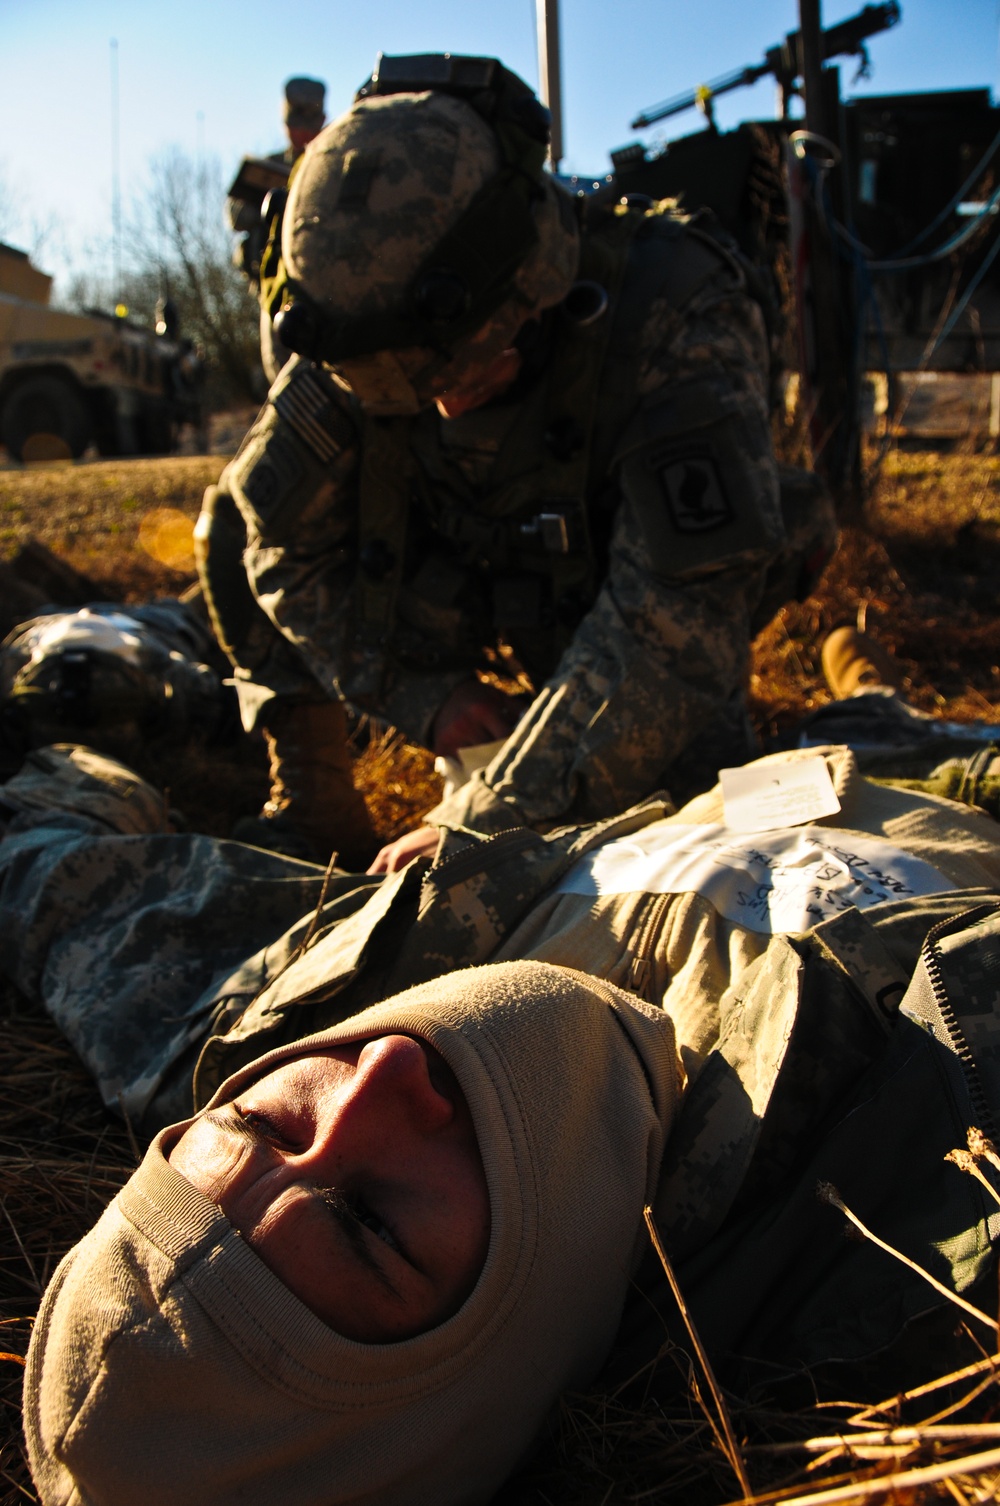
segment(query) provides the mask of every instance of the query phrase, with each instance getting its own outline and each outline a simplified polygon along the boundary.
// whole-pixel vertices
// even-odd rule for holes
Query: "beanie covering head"
[[[198,1499],[222,1506],[332,1506],[336,1503],[424,1506],[487,1502],[526,1451],[560,1392],[591,1380],[613,1342],[630,1276],[641,1251],[641,1209],[653,1192],[677,1093],[677,1059],[669,1017],[599,979],[541,963],[513,962],[453,973],[392,998],[318,1035],[272,1051],[225,1082],[210,1109],[290,1058],[392,1033],[415,1035],[437,1050],[455,1073],[472,1113],[491,1202],[490,1247],[477,1285],[457,1313],[430,1331],[398,1343],[362,1344],[336,1334],[284,1287],[214,1205],[169,1166],[165,1154],[180,1132],[176,1126],[158,1135],[142,1164],[93,1229],[61,1262],[44,1297],[28,1356],[24,1421],[33,1473],[44,1506],[187,1506]]]

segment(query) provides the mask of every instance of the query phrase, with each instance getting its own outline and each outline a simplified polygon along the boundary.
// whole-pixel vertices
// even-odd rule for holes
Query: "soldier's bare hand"
[[[417,857],[435,855],[440,837],[440,832],[436,827],[422,826],[414,829],[381,849],[366,872],[370,875],[393,874]]]
[[[471,676],[455,687],[436,714],[431,731],[432,750],[436,755],[454,758],[460,748],[492,742],[507,737],[524,711],[527,701],[525,696],[510,696]]]

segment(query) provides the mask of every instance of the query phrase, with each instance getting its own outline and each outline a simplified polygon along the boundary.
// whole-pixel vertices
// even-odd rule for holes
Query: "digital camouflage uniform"
[[[767,415],[767,340],[762,316],[735,258],[703,229],[664,208],[607,212],[584,230],[578,287],[540,322],[539,341],[514,389],[482,409],[445,421],[432,408],[413,418],[366,418],[326,371],[302,359],[289,363],[202,516],[201,568],[221,639],[233,657],[247,727],[271,696],[313,698],[321,691],[387,720],[417,742],[428,743],[433,717],[453,687],[481,666],[499,637],[511,645],[536,687],[537,697],[492,766],[448,804],[448,817],[485,831],[520,822],[537,827],[611,815],[665,782],[674,791],[694,788],[721,764],[742,762],[750,748],[744,696],[751,636],[802,583],[806,557],[828,553],[835,536],[829,506],[814,491],[789,489],[784,521]],[[611,295],[608,311],[592,319],[579,290],[596,282]]]
[[[164,832],[158,797],[126,770],[86,751],[43,750],[0,793],[10,823],[0,853],[6,972],[28,993],[41,998],[99,1080],[103,1095],[148,1130],[190,1112],[193,1068],[195,1103],[204,1103],[227,1076],[271,1048],[316,1032],[399,990],[462,966],[522,957],[564,963],[606,977],[670,1011],[689,1084],[662,1171],[654,1211],[710,1348],[793,1366],[864,1357],[931,1306],[926,1287],[870,1247],[842,1240],[838,1216],[815,1201],[816,1180],[829,1180],[882,1235],[961,1290],[989,1269],[998,1214],[981,1187],[941,1160],[973,1124],[994,1135],[1000,1115],[1000,1027],[995,980],[1000,933],[1000,840],[989,818],[940,799],[869,783],[845,748],[825,751],[842,812],[815,825],[839,854],[862,853],[867,832],[938,877],[908,890],[886,864],[865,885],[814,928],[787,935],[732,920],[697,891],[587,888],[588,866],[656,831],[658,844],[694,827],[716,833],[724,811],[717,789],[676,813],[656,799],[602,825],[543,836],[522,828],[489,837],[447,829],[434,865],[421,860],[382,881],[336,874],[317,915],[324,877],[318,868],[232,843]],[[626,1372],[655,1351],[671,1321],[653,1263],[642,1276],[645,1295],[626,1316],[619,1358]]]
[[[932,717],[908,705],[896,690],[884,685],[864,688],[845,698],[834,701],[809,714],[799,725],[797,745],[802,748],[834,742],[851,745],[863,772],[875,779],[884,778],[981,808],[1000,821],[1000,724],[982,721],[958,723]]]

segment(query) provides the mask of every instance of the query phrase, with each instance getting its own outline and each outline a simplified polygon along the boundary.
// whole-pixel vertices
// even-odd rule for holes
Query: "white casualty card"
[[[668,821],[657,822],[625,838],[608,842],[578,860],[558,885],[559,892],[599,896],[635,892],[671,894],[698,893],[709,901],[718,914],[757,933],[801,932],[852,907],[863,910],[886,902],[941,892],[953,886],[938,869],[877,837],[822,827],[799,826],[779,831],[748,833],[717,825],[683,825]]]
[[[787,763],[773,762],[719,770],[724,804],[724,823],[728,830],[762,832],[803,825],[837,813],[841,808],[825,758],[818,755]]]

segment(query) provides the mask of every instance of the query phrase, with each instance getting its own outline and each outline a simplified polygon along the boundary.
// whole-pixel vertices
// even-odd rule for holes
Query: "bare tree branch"
[[[223,218],[224,193],[220,166],[217,158],[194,158],[174,147],[150,160],[146,185],[133,207],[125,229],[129,258],[138,269],[128,279],[130,302],[137,311],[148,304],[150,314],[158,296],[169,296],[177,307],[184,332],[201,344],[211,365],[224,375],[229,386],[242,396],[256,396],[259,390],[258,308],[242,274],[233,266],[231,240]]]

